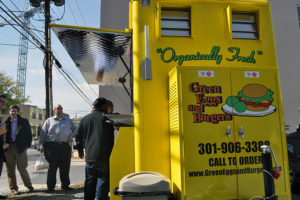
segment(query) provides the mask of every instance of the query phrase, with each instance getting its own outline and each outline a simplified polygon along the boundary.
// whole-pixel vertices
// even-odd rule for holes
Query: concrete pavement
[[[35,172],[34,166],[35,162],[39,157],[40,156],[40,152],[35,149],[29,149],[27,153],[28,153],[28,165],[27,169],[31,178],[32,182],[34,188],[37,189],[47,188],[46,184],[47,170],[43,170],[41,171]],[[70,176],[71,185],[76,184],[80,184],[84,182],[85,177],[84,173],[85,165],[84,159],[80,159],[75,155],[72,159],[71,161]],[[8,194],[10,193],[8,185],[7,177],[6,172],[6,167],[4,166],[3,168],[2,175],[0,179],[0,194]],[[23,192],[27,191],[27,189],[23,184],[22,180],[17,170],[16,171],[17,181],[19,188],[20,191]],[[57,172],[57,185],[60,189],[60,184],[61,184],[59,176],[59,172]]]

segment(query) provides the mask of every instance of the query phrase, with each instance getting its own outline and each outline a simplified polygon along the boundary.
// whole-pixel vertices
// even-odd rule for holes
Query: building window
[[[257,40],[258,38],[258,34],[256,17],[256,13],[235,12],[234,12],[232,14],[232,38],[235,39],[250,39]]]
[[[34,111],[32,114],[32,119],[35,119],[36,117],[36,113]]]
[[[39,120],[42,120],[42,114],[39,114]]]
[[[164,36],[191,36],[191,25],[190,12],[190,8],[161,8],[161,35]]]

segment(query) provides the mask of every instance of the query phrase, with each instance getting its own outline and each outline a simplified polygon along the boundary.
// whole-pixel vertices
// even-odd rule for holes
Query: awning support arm
[[[130,98],[131,96],[131,95],[123,82],[122,83],[122,84],[125,90],[129,96]]]
[[[125,67],[130,74],[131,76],[131,72],[124,60],[120,54],[119,56],[120,58]]]
[[[126,87],[124,83],[125,83],[126,79],[125,78],[129,72],[130,78],[130,82],[131,81],[131,77],[132,77],[131,71],[128,67],[126,63],[120,54],[119,56],[123,64],[127,70],[128,72],[126,73],[125,74],[122,78],[119,78],[119,82],[121,82],[125,90],[131,99],[132,99],[132,96]],[[132,84],[129,85],[132,87]],[[132,90],[131,91],[132,93]]]

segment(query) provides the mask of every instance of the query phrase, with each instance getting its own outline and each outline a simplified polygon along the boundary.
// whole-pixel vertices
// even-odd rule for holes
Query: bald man
[[[55,116],[48,118],[45,122],[40,133],[39,143],[40,145],[40,151],[44,153],[46,159],[49,163],[49,167],[47,177],[47,181],[48,193],[53,193],[56,183],[56,177],[57,169],[59,168],[61,184],[61,189],[66,190],[73,190],[69,187],[70,183],[69,175],[71,158],[71,143],[74,136],[76,127],[73,121],[68,117],[63,115],[63,107],[58,103],[54,108]]]

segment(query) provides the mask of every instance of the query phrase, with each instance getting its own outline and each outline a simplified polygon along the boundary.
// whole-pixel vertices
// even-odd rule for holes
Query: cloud
[[[45,74],[45,73],[44,69],[27,69],[29,75],[32,76],[30,75],[35,76],[44,76]]]
[[[56,85],[53,89],[53,107],[57,104],[61,104],[68,115],[69,113],[71,118],[72,118],[76,116],[79,117],[90,112],[91,106],[91,105],[81,98],[80,95],[75,92],[70,86],[66,85]],[[31,86],[31,90],[26,92],[26,96],[30,96],[30,104],[38,106],[40,108],[45,108],[45,88],[42,83],[39,87],[38,85],[35,87]]]
[[[78,87],[86,89],[91,90],[91,87],[93,91],[97,94],[97,92],[99,88],[99,86],[97,85],[90,85],[87,83],[82,83],[77,85],[79,86]]]

